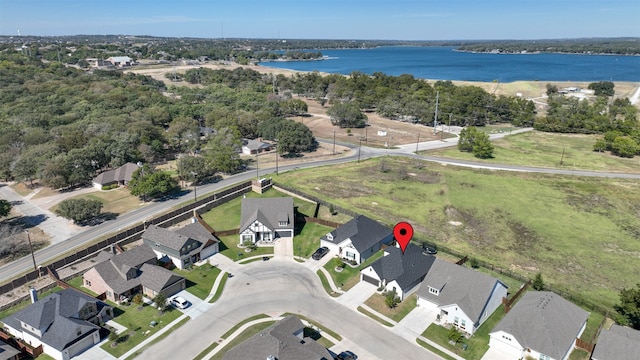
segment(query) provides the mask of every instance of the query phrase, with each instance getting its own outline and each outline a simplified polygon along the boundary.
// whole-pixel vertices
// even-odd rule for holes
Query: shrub
[[[461,332],[455,326],[451,326],[448,333],[448,339],[456,343],[460,342],[462,340],[463,336]]]
[[[383,296],[385,296],[385,303],[390,309],[395,308],[400,301],[400,299],[395,290],[391,290],[393,291],[388,291],[383,293]]]
[[[132,300],[134,303],[139,305],[143,303],[143,298],[142,294],[138,293],[139,294],[134,295]]]

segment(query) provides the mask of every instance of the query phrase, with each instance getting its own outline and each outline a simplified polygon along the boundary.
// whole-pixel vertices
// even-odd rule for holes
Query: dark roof
[[[495,278],[475,270],[440,259],[436,260],[422,282],[417,292],[418,296],[441,306],[457,304],[471,320],[477,323],[480,319],[486,304],[496,286],[507,286]],[[429,287],[440,290],[437,296],[429,292]]]
[[[190,238],[190,236],[183,235],[177,232],[171,231],[167,229],[160,227],[156,225],[150,225],[145,231],[142,236],[143,239],[147,239],[177,251],[180,252],[180,251]]]
[[[243,198],[241,204],[241,213],[240,232],[244,231],[256,220],[260,222],[271,230],[282,229],[291,229],[294,225],[293,200],[291,197],[277,197],[273,198]],[[279,221],[287,221],[287,225],[279,225]]]
[[[395,279],[402,289],[405,289],[418,281],[423,279],[435,261],[435,256],[427,254],[423,254],[422,248],[413,244],[408,244],[403,255],[401,248],[389,246],[385,249],[386,255],[372,263],[371,266],[381,279],[385,279],[387,283]]]
[[[392,230],[380,223],[363,215],[359,215],[330,232],[333,240],[329,240],[325,234],[321,239],[335,244],[339,244],[347,239],[351,239],[352,244],[358,252],[363,252],[377,244],[383,239],[392,235]]]
[[[566,352],[574,342],[578,333],[588,318],[589,313],[558,295],[554,293],[545,291],[528,291],[522,297],[510,311],[495,327],[491,332],[503,331],[514,336],[519,343],[523,346],[557,359],[563,358]]]
[[[28,332],[37,338],[38,335],[22,327],[21,322],[43,331],[40,341],[55,349],[61,351],[78,339],[90,335],[100,327],[87,321],[80,319],[78,313],[87,303],[99,303],[98,300],[74,289],[65,289],[49,295],[20,311],[1,320],[5,325]]]
[[[115,169],[105,171],[101,173],[93,179],[93,182],[102,185],[120,181],[125,181],[127,182],[131,180],[133,172],[141,166],[129,162]]]
[[[143,286],[157,292],[159,292],[168,287],[183,279],[183,277],[171,271],[156,265],[147,264],[143,264],[140,270],[141,270],[140,281]]]
[[[293,334],[303,329],[304,325],[296,316],[291,315],[248,339],[230,350],[224,355],[223,360],[267,360],[270,355],[279,360],[331,360],[332,357],[328,350],[311,338],[300,339]]]
[[[95,271],[99,274],[103,281],[117,293],[121,294],[141,284],[138,270],[142,264],[149,262],[156,259],[156,255],[149,245],[144,244],[121,253],[113,255],[108,260],[101,262],[94,266]],[[134,276],[127,279],[127,273],[133,270]]]
[[[592,359],[597,360],[626,360],[636,358],[640,353],[640,331],[631,328],[613,324],[609,330],[603,328],[599,336],[594,350],[592,355]]]
[[[217,241],[216,237],[211,234],[203,225],[198,222],[193,222],[177,230],[176,229],[176,233],[183,235],[200,242],[205,245],[209,240],[215,240]]]
[[[5,342],[1,340],[0,341],[0,360],[5,360],[10,359],[21,353],[21,352]]]

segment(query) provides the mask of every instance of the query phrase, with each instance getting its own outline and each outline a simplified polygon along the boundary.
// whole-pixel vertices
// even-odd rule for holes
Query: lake
[[[451,47],[380,47],[368,49],[322,50],[322,54],[330,58],[326,60],[310,61],[266,62],[260,64],[266,66],[304,71],[317,71],[331,73],[348,74],[358,71],[368,74],[379,72],[395,76],[403,74],[411,74],[418,78],[448,80],[491,81],[510,82],[520,80],[561,81],[611,81],[640,82],[640,56],[589,55],[569,54],[497,54],[460,52]]]

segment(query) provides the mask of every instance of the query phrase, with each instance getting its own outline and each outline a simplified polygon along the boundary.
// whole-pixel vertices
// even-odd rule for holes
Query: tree
[[[161,171],[157,172],[145,164],[143,167],[134,171],[131,181],[129,181],[128,185],[131,195],[143,197],[143,199],[150,198],[155,198],[167,195],[177,189],[178,183],[169,173]]]
[[[216,171],[211,167],[209,162],[203,157],[189,156],[183,156],[178,159],[177,165],[178,173],[182,179],[192,181],[204,179],[214,175]]]
[[[330,107],[327,111],[327,113],[330,117],[333,125],[337,125],[342,128],[361,128],[366,126],[367,116],[363,113],[361,111],[358,105],[352,102],[348,102],[344,103],[338,103]]]
[[[463,152],[472,152],[473,150],[474,140],[476,135],[479,131],[474,127],[466,127],[461,130],[458,143],[458,149]]]
[[[235,127],[227,127],[219,130],[217,134],[212,137],[205,148],[205,157],[209,163],[210,167],[219,171],[227,173],[234,173],[242,166],[243,162],[240,158],[239,154],[239,150],[241,146],[240,134]]]
[[[598,96],[602,95],[607,96],[613,96],[615,93],[614,87],[614,83],[610,81],[599,81],[601,82],[596,82],[588,84],[588,89],[594,90],[595,95]]]
[[[396,307],[399,302],[400,304],[400,299],[395,290],[390,290],[392,291],[387,291],[382,294],[385,296],[385,304],[391,309]]]
[[[556,85],[553,85],[548,83],[546,86],[546,92],[547,96],[551,96],[556,94],[558,93],[558,89]]]
[[[541,272],[537,273],[532,283],[532,286],[534,290],[540,291],[544,290],[545,285],[542,276]]]
[[[493,154],[494,147],[490,141],[489,137],[486,133],[478,132],[475,137],[473,147],[473,153],[475,157],[483,159],[492,158]]]
[[[0,199],[0,217],[2,217],[7,216],[10,212],[12,206],[10,202],[4,199]]]
[[[613,141],[612,148],[612,153],[620,157],[633,158],[638,151],[638,145],[631,137],[627,136],[619,136]]]
[[[93,199],[69,199],[61,202],[55,212],[62,217],[73,220],[76,223],[82,223],[99,216],[103,205],[101,201]]]
[[[282,154],[286,153],[295,154],[305,151],[311,151],[315,149],[317,145],[315,138],[310,130],[306,125],[290,120],[285,120],[281,129],[278,133],[278,153]]]
[[[153,302],[155,303],[157,308],[161,311],[165,310],[168,304],[168,300],[166,295],[162,292],[158,292],[156,296],[153,298]]]
[[[638,330],[640,330],[640,283],[637,283],[635,289],[633,288],[627,289],[625,288],[621,290],[619,295],[621,304],[615,305],[615,309],[622,317],[618,320],[625,325],[629,325]]]

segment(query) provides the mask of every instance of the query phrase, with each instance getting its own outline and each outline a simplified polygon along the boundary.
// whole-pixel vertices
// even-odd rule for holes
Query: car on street
[[[326,255],[329,251],[328,247],[320,247],[313,253],[312,258],[315,260],[319,260]]]
[[[432,247],[425,247],[424,246],[423,251],[424,254],[433,255],[437,254],[438,250]]]
[[[267,261],[271,258],[267,256],[263,256],[262,259],[263,261]]]
[[[343,351],[345,352],[341,352],[335,359],[336,360],[356,360],[357,358],[357,357],[353,352],[349,351]]]
[[[190,302],[183,298],[179,296],[175,296],[177,297],[173,297],[170,301],[170,304],[180,309],[185,309],[191,305]]]

